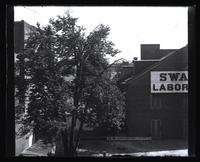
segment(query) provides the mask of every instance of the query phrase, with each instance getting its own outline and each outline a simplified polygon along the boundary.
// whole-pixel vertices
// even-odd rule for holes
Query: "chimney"
[[[138,60],[138,57],[134,57],[133,60],[136,61]]]
[[[160,59],[159,51],[160,49],[160,44],[141,44],[141,60],[147,60],[156,59]]]

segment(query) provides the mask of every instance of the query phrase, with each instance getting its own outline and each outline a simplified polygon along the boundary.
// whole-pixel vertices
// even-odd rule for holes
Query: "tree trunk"
[[[80,141],[80,137],[82,130],[84,122],[84,115],[83,117],[80,124],[78,132],[76,141],[74,149],[75,149],[75,152],[78,147]],[[87,106],[87,102],[84,110],[84,114],[85,113],[88,107]]]
[[[84,122],[83,119],[80,124],[77,136],[76,141],[74,148],[74,150],[75,152],[78,147],[80,141],[80,137],[82,130]]]
[[[69,149],[68,136],[67,128],[65,128],[65,129],[61,131],[62,135],[63,147],[64,153],[63,151],[64,155],[65,156],[69,156]]]
[[[69,149],[69,155],[73,157],[74,155],[74,131],[76,130],[74,130],[76,123],[75,115],[73,111],[72,117],[71,121],[72,119],[71,126],[70,134]]]

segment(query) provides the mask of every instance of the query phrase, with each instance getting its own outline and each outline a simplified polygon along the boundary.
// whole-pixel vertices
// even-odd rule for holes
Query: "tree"
[[[45,30],[41,30],[38,26],[38,31],[31,33],[30,38],[27,42],[27,49],[24,53],[27,61],[25,62],[26,72],[26,77],[29,84],[29,101],[27,113],[24,123],[31,123],[35,134],[36,134],[36,138],[42,138],[47,141],[51,141],[56,136],[57,130],[56,124],[59,120],[59,122],[65,122],[66,115],[65,114],[66,109],[70,107],[70,105],[66,103],[67,98],[68,100],[69,93],[67,93],[67,88],[68,86],[62,77],[61,72],[58,71],[56,65],[56,58],[54,53],[52,50],[51,43],[56,42],[52,36],[50,25],[43,29]]]
[[[58,16],[57,19],[50,19],[49,25],[42,27],[38,24],[37,30],[31,34],[27,42],[25,53],[26,59],[25,65],[26,75],[29,79],[30,95],[30,101],[28,107],[27,115],[24,121],[27,124],[32,126],[38,137],[52,141],[55,137],[59,129],[58,123],[66,123],[66,113],[71,114],[71,120],[69,130],[65,129],[63,137],[69,139],[69,145],[65,145],[67,151],[65,153],[70,156],[74,156],[79,143],[80,137],[84,123],[91,127],[98,128],[107,129],[106,131],[110,132],[114,130],[116,132],[122,128],[124,117],[124,98],[120,91],[116,85],[116,81],[110,79],[109,69],[111,66],[106,59],[106,55],[114,56],[121,51],[113,48],[114,44],[106,39],[109,34],[110,28],[101,24],[94,29],[88,36],[85,36],[84,29],[83,27],[77,25],[77,18],[74,18],[68,13],[63,16]],[[75,135],[75,127],[79,126],[77,135]],[[80,125],[77,125],[77,120],[80,120]],[[70,137],[65,137],[67,133]],[[107,130],[108,125],[111,127]]]
[[[15,96],[18,99],[19,103],[16,108],[15,115],[16,119],[19,120],[21,116],[25,109],[26,89],[27,91],[27,82],[25,78],[25,74],[24,59],[24,54],[23,50],[19,52],[21,53],[19,54],[15,53],[16,58],[15,65]]]

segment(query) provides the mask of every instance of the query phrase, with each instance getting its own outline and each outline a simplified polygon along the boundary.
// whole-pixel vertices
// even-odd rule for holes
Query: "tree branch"
[[[123,58],[119,58],[121,59],[116,60],[111,64],[104,69],[100,74],[99,77],[102,76],[105,71],[106,71],[112,66],[116,63],[122,60],[123,60]]]

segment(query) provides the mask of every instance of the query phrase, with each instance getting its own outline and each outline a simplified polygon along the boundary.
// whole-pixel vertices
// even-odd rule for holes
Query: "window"
[[[151,137],[156,138],[160,138],[161,136],[161,120],[159,119],[152,119],[150,124],[152,125],[150,125],[151,129],[150,132],[151,130]]]
[[[188,136],[188,121],[189,120],[185,119],[183,121],[183,138],[185,138],[185,140]]]
[[[162,105],[162,103],[161,96],[157,95],[153,94],[155,95],[150,95],[150,108],[153,109],[160,109]]]

